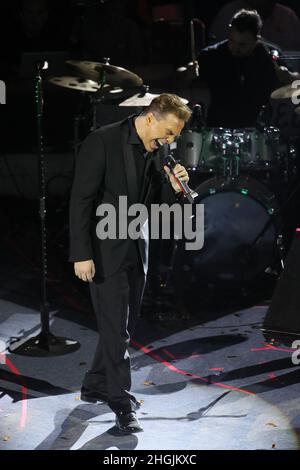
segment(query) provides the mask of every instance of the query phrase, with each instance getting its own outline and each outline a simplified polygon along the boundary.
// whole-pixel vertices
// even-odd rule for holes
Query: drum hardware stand
[[[236,176],[234,175],[233,174],[233,158],[230,156],[228,160],[229,162],[229,175],[230,179],[232,179]]]
[[[88,130],[91,132],[95,131],[97,128],[97,106],[99,103],[100,105],[103,100],[104,96],[103,93],[101,96],[101,92],[103,92],[103,88],[104,86],[105,85],[101,86],[97,92],[97,96],[94,96],[95,94],[91,97],[90,96],[90,100],[92,111],[92,125],[90,129]]]
[[[270,214],[270,217],[262,229],[258,234],[251,244],[249,245],[249,249],[253,248],[254,246],[258,244],[273,221],[280,215],[280,211],[278,210],[279,211],[272,213],[274,214]],[[284,253],[283,238],[282,233],[278,233],[276,240],[276,243],[279,255],[281,267],[284,269]],[[271,270],[267,267],[265,272],[270,273],[271,273]],[[282,231],[281,229],[280,232]]]
[[[284,156],[284,152],[280,152],[280,159],[281,163],[283,160],[284,172],[285,182],[288,184],[292,177],[297,175],[297,168],[296,164],[297,152],[296,148],[291,138],[284,138],[282,143],[286,144],[287,150],[287,155],[285,159]]]
[[[90,132],[96,131],[97,127],[97,105],[103,101],[104,97],[104,88],[107,82],[106,79],[106,72],[102,69],[101,69],[98,82],[99,88],[96,93],[93,93],[93,96],[90,97],[90,101],[92,109],[92,127],[90,128]],[[110,65],[110,58],[106,57],[104,57],[104,62],[106,65]]]
[[[244,142],[244,139],[241,137],[236,136],[234,139],[235,160],[235,167],[236,177],[239,177],[240,175],[240,167],[241,149],[241,144],[245,143]]]
[[[223,161],[223,175],[225,179],[227,177],[231,179],[238,178],[240,174],[240,155],[241,151],[240,146],[244,141],[239,137],[234,135],[234,130],[231,135],[232,140],[221,141],[221,149]]]
[[[237,153],[229,158],[230,166],[230,178],[233,179],[238,178],[240,173],[239,169],[240,163],[240,154],[238,149],[237,152]],[[234,176],[233,173],[233,165],[234,167]]]
[[[236,177],[239,177],[240,173],[240,153],[236,154],[235,158],[236,166]]]
[[[278,250],[282,269],[284,269],[284,261],[285,252],[283,242],[283,238],[282,234],[279,234],[276,241]]]
[[[283,237],[280,233],[277,237],[277,246],[279,253],[280,260],[282,268],[283,270],[285,266],[284,261],[285,256],[285,252],[283,244]],[[279,211],[276,212],[278,213],[271,214],[270,218],[265,225],[254,241],[251,245],[251,247],[258,243],[259,239],[263,236],[265,232],[268,228],[272,221],[278,217],[279,213]],[[293,191],[282,205],[281,208],[280,213],[283,210],[297,193],[300,189],[300,184],[298,184],[298,185]],[[282,222],[281,226],[283,227],[284,225]]]
[[[227,143],[225,143],[223,142],[221,146],[223,163],[223,176],[224,178],[228,177],[228,164],[227,147]],[[231,165],[229,162],[229,175],[231,176],[232,171],[231,170]]]
[[[12,353],[28,356],[52,356],[65,354],[73,352],[79,348],[80,344],[76,341],[61,337],[57,337],[52,334],[50,330],[49,313],[49,303],[47,297],[47,243],[46,220],[46,188],[45,177],[44,154],[43,131],[42,132],[43,118],[43,107],[44,105],[42,79],[42,71],[48,68],[48,63],[43,61],[38,63],[35,78],[35,95],[37,123],[39,180],[39,209],[41,237],[41,258],[42,262],[41,277],[41,303],[40,307],[41,325],[41,332],[36,336],[17,346],[18,341],[12,342],[8,349]]]
[[[224,178],[228,178],[230,180],[234,180],[234,179],[239,177],[240,173],[240,151],[239,147],[238,147],[235,154],[228,157],[224,155],[226,155],[226,149],[222,157],[224,162],[223,165],[223,174]]]
[[[81,90],[77,114],[76,115],[74,119],[74,150],[75,162],[76,160],[78,155],[82,140],[80,137],[80,123],[86,120],[86,116],[84,112],[82,112],[86,92],[82,91]]]
[[[199,66],[198,64],[196,50],[200,50],[204,48],[205,47],[205,43],[206,27],[204,22],[198,18],[192,18],[190,21],[190,35],[191,57],[192,61],[195,65],[195,74],[197,78],[199,75]],[[201,35],[197,36],[201,38],[201,44],[196,47],[195,25],[196,22],[200,27],[201,29]]]

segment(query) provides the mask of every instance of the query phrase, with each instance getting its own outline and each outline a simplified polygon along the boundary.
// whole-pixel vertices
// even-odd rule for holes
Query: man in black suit
[[[90,282],[90,289],[93,306],[96,314],[100,338],[91,368],[85,375],[80,398],[90,402],[105,401],[116,414],[116,426],[120,431],[129,433],[143,430],[134,413],[140,404],[130,392],[131,383],[130,364],[128,345],[136,323],[141,303],[147,271],[148,258],[147,223],[142,229],[144,237],[137,240],[114,238],[98,239],[96,231],[97,222],[96,209],[108,203],[116,209],[116,220],[119,220],[119,196],[127,196],[129,204],[142,203],[149,206],[166,181],[172,193],[171,203],[182,197],[181,188],[168,167],[164,166],[158,149],[161,144],[170,144],[179,135],[190,116],[190,110],[176,95],[162,94],[153,100],[151,104],[139,115],[130,117],[124,121],[105,126],[91,133],[84,142],[78,157],[70,204],[70,261],[74,262],[75,275],[84,281]],[[177,164],[174,170],[176,177],[184,181],[188,181],[188,175],[184,167]]]

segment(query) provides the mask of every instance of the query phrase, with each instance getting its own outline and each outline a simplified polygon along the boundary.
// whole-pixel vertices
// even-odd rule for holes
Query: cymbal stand
[[[227,167],[228,163],[227,148],[227,142],[222,142],[221,147],[222,156],[223,162],[223,173],[224,179],[227,175]]]
[[[100,69],[100,74],[98,82],[99,88],[97,92],[92,95],[90,100],[92,108],[92,126],[90,129],[91,132],[96,130],[97,128],[97,105],[103,101],[104,95],[104,88],[107,83],[107,75],[104,69]],[[104,58],[104,62],[106,65],[110,65],[110,58]]]
[[[81,142],[80,129],[80,125],[86,118],[84,111],[83,113],[83,108],[85,96],[85,93],[87,92],[81,91],[80,96],[77,114],[75,115],[74,122],[74,149],[75,161],[78,155]]]
[[[244,143],[243,138],[233,133],[231,136],[231,140],[227,139],[222,142],[221,146],[223,162],[223,177],[231,179],[238,178],[240,175],[240,165],[241,149],[241,145]]]
[[[238,177],[239,177],[240,173],[240,161],[241,149],[241,145],[244,143],[243,138],[237,135],[238,136],[234,136],[233,143],[234,154],[235,162],[235,176]]]

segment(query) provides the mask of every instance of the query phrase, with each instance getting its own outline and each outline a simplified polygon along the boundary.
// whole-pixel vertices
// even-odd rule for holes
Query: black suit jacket
[[[128,196],[128,205],[142,201],[148,208],[152,202],[156,200],[164,184],[166,194],[164,201],[170,203],[176,202],[175,193],[166,179],[163,169],[163,152],[154,152],[148,159],[145,172],[145,176],[140,199],[139,198],[139,190],[132,146],[129,142],[129,119],[103,127],[91,133],[85,140],[76,161],[76,167],[70,202],[70,253],[69,260],[73,262],[93,259],[96,267],[96,277],[106,277],[116,272],[120,267],[128,251],[131,240],[127,239],[108,239],[100,240],[96,234],[96,226],[100,219],[95,215],[98,205],[108,203],[115,207],[117,218],[119,214],[119,196]],[[139,251],[145,274],[147,272],[148,258],[148,240],[138,239]]]

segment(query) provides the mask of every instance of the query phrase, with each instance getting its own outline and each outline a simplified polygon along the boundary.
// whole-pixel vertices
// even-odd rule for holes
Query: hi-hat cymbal
[[[136,94],[122,102],[118,105],[121,106],[136,107],[141,106],[141,107],[150,105],[151,101],[156,97],[160,95],[157,94],[146,93],[142,95],[140,94]]]
[[[152,101],[155,97],[160,96],[157,94],[152,94],[147,92],[144,94],[136,94],[119,104],[119,106],[138,107],[140,106],[143,107],[149,106]],[[186,99],[180,98],[183,103],[186,104],[189,102]]]
[[[300,88],[298,87],[294,87],[290,84],[279,88],[275,90],[271,93],[271,98],[276,100],[283,99],[296,98],[300,96]]]
[[[125,69],[124,68],[108,64],[101,63],[88,61],[71,60],[67,60],[68,64],[74,67],[86,78],[94,81],[98,83],[105,83],[114,86],[118,86],[124,89],[129,88],[142,86],[143,80],[136,74]]]
[[[99,85],[95,82],[94,81],[78,77],[68,76],[62,76],[60,77],[52,77],[48,79],[49,82],[55,85],[61,86],[62,87],[76,90],[80,91],[91,92],[97,92],[99,89]]]

